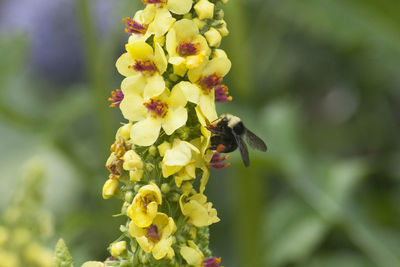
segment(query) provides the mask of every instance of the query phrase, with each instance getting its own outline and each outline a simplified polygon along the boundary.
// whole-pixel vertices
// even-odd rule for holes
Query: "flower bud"
[[[170,149],[171,149],[171,144],[165,141],[160,145],[158,147],[159,154],[163,157],[164,156],[166,151]]]
[[[211,28],[204,34],[207,40],[207,41],[211,47],[218,47],[220,45],[222,38],[220,33],[214,28]]]
[[[169,192],[170,191],[170,187],[167,183],[163,183],[161,186],[161,192],[165,194]]]
[[[155,167],[154,164],[150,163],[146,163],[145,168],[146,166],[146,170],[150,172],[153,171]]]
[[[181,196],[177,193],[172,193],[174,194],[170,194],[168,197],[168,199],[172,202],[178,202],[180,197]]]
[[[143,176],[144,172],[143,169],[134,169],[129,172],[131,182],[132,181],[136,181],[136,182],[140,181]]]
[[[207,23],[203,20],[198,19],[200,18],[194,18],[193,21],[199,30],[201,30],[206,24]]]
[[[134,187],[135,194],[136,193],[138,193],[139,189],[140,191],[141,185],[137,184],[136,184]]]
[[[118,180],[114,179],[108,179],[104,185],[102,194],[104,199],[108,199],[114,196],[115,194],[118,190]]]
[[[130,132],[132,125],[132,123],[127,123],[129,124],[125,124],[119,128],[116,135],[116,139],[121,136],[125,141],[128,140],[129,140],[130,136]]]
[[[215,19],[220,20],[222,20],[224,17],[224,10],[222,9],[218,9],[215,13]]]
[[[120,256],[126,249],[126,241],[122,241],[115,243],[111,245],[111,255],[115,257]]]
[[[103,267],[105,266],[104,263],[96,261],[88,261],[84,263],[81,267]]]
[[[224,37],[226,36],[229,35],[229,30],[227,29],[227,25],[225,21],[223,20],[218,21],[220,22],[220,26],[217,27],[217,29],[223,38]]]
[[[157,150],[156,146],[152,145],[149,149],[149,151],[150,155],[155,156],[157,152]]]
[[[126,202],[131,203],[134,197],[134,195],[132,191],[128,191],[127,193],[126,191],[124,198]]]
[[[200,0],[194,7],[195,10],[200,20],[209,19],[213,18],[214,12],[214,4],[210,2],[207,0]]]
[[[126,170],[131,170],[135,168],[143,168],[143,163],[140,157],[135,151],[131,150],[129,150],[124,154],[123,159],[124,160],[123,167]]]

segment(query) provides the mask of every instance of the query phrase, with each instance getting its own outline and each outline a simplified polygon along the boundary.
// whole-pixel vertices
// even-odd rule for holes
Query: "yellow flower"
[[[139,227],[132,221],[129,225],[129,232],[132,237],[135,237],[141,248],[147,253],[152,253],[153,257],[157,260],[166,257],[171,258],[175,255],[173,250],[171,246],[172,244],[172,236],[176,230],[176,226],[172,218],[163,213],[157,213],[153,221],[149,226],[145,227]]]
[[[162,127],[167,135],[171,135],[175,130],[185,125],[187,118],[187,111],[185,107],[187,102],[185,97],[179,87],[175,86],[171,92],[167,89],[164,88],[164,93],[156,97],[145,99],[143,95],[145,83],[137,83],[134,77],[129,77],[124,80],[121,87],[125,94],[125,97],[120,106],[122,112],[125,118],[131,121],[139,121],[131,127],[131,143],[142,146],[150,146],[157,140],[161,127]]]
[[[131,181],[139,181],[142,177],[144,172],[143,169],[143,162],[140,157],[135,151],[131,150],[129,150],[124,154],[123,159],[124,163],[123,164],[123,168],[128,171],[129,171]]]
[[[120,256],[126,249],[126,241],[120,241],[116,243],[113,243],[111,246],[111,255],[115,257]]]
[[[183,64],[186,68],[191,69],[198,67],[202,64],[203,60],[207,58],[210,54],[210,50],[207,44],[206,40],[203,36],[199,34],[199,30],[196,25],[192,20],[187,19],[183,19],[176,22],[168,33],[166,39],[166,48],[168,52],[169,56],[169,63],[178,66]]]
[[[175,14],[182,15],[189,12],[192,6],[193,2],[193,0],[142,0],[142,2],[148,5],[154,5],[159,8],[161,9],[165,9]]]
[[[212,19],[214,14],[214,4],[210,2],[207,0],[200,0],[194,7],[195,10],[200,20],[208,19]]]
[[[203,253],[202,252],[195,243],[191,240],[187,242],[189,246],[183,245],[185,246],[181,246],[180,253],[189,265],[197,267],[218,267],[221,260],[222,259],[214,257],[206,258],[205,258]]]
[[[135,197],[132,204],[128,207],[127,214],[138,227],[147,227],[150,225],[157,214],[158,209],[158,205],[162,204],[162,197],[161,192],[157,185],[151,182],[150,184],[145,186],[141,187],[138,193]]]
[[[214,28],[212,27],[204,34],[207,40],[208,44],[212,47],[217,47],[220,45],[222,38],[222,37],[219,31],[218,31]]]
[[[215,120],[218,118],[215,107],[215,101],[214,88],[222,82],[222,78],[230,71],[231,63],[229,59],[225,57],[218,57],[204,63],[199,67],[188,71],[188,75],[190,82],[182,81],[178,85],[186,97],[187,100],[200,106],[201,111],[210,122]]]
[[[157,42],[154,49],[148,44],[139,40],[138,42],[131,43],[126,45],[126,52],[117,60],[116,65],[118,72],[126,77],[131,77],[130,83],[134,82],[141,85],[144,84],[144,91],[143,95],[145,99],[160,95],[164,91],[165,85],[165,81],[161,75],[167,70],[167,60],[163,50]],[[122,105],[126,97],[126,93],[122,87],[121,89],[125,96],[120,105]]]
[[[208,226],[221,220],[217,217],[217,213],[216,209],[212,208],[212,203],[207,201],[207,197],[202,194],[196,194],[186,199],[187,195],[183,194],[179,199],[182,214],[189,218],[189,222],[198,227]]]
[[[104,263],[96,261],[88,261],[84,263],[81,267],[104,267],[105,265]]]
[[[144,10],[137,11],[133,19],[127,18],[123,20],[127,25],[126,32],[132,34],[129,39],[129,44],[137,41],[146,41],[153,33],[156,38],[163,36],[170,28],[175,21],[175,20],[167,9],[163,8],[158,8],[154,5],[147,5]]]
[[[117,191],[118,191],[118,180],[114,179],[108,179],[105,184],[104,183],[102,195],[104,199],[109,199],[114,196]]]
[[[165,151],[164,157],[162,161],[162,172],[165,179],[171,175],[175,174],[175,182],[178,187],[180,187],[183,181],[195,179],[196,162],[193,158],[192,154],[200,153],[199,149],[190,143],[179,139],[175,139],[173,144],[171,148]]]

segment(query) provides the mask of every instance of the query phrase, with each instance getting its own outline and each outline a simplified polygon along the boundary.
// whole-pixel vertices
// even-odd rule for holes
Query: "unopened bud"
[[[161,186],[161,189],[162,193],[166,194],[167,193],[170,191],[170,187],[167,183],[163,183]]]
[[[131,203],[133,199],[134,195],[132,191],[128,191],[127,193],[126,191],[124,198],[126,202]]]
[[[115,243],[111,245],[111,255],[115,257],[120,256],[126,249],[126,241],[122,241]]]

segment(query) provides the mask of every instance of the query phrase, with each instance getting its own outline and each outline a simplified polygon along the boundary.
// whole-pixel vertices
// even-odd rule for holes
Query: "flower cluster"
[[[218,267],[222,260],[212,256],[208,248],[208,226],[219,221],[216,210],[208,200],[204,193],[210,174],[209,167],[221,168],[230,164],[221,162],[226,159],[210,149],[211,132],[207,129],[209,124],[218,119],[215,102],[226,102],[232,99],[228,94],[228,87],[222,83],[224,76],[230,71],[231,63],[224,51],[219,48],[222,37],[228,34],[220,5],[228,0],[142,0],[146,8],[139,11],[131,18],[125,18],[126,31],[130,36],[124,52],[115,63],[119,73],[124,76],[120,89],[113,92],[110,99],[112,107],[119,107],[123,116],[128,122],[121,126],[117,132],[115,141],[111,148],[111,154],[105,165],[111,173],[103,188],[103,198],[119,197],[124,201],[120,215],[127,217],[127,223],[121,226],[122,236],[110,245],[109,249],[111,256],[104,263],[119,262],[120,266],[174,266]]]
[[[25,174],[17,189],[10,205],[7,207],[2,215],[0,229],[0,267],[17,267],[21,266],[44,267],[49,267],[53,266],[53,254],[51,250],[42,245],[42,241],[49,238],[52,234],[53,229],[51,215],[40,207],[42,201],[43,189],[43,180],[44,176],[43,167],[35,159],[27,166]]]

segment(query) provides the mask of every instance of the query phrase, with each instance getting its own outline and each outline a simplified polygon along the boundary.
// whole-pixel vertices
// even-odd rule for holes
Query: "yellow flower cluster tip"
[[[232,99],[228,94],[228,87],[221,83],[230,70],[232,64],[224,51],[219,48],[222,38],[228,34],[227,25],[223,18],[221,4],[225,4],[228,0],[142,0],[145,8],[136,12],[133,17],[122,19],[126,24],[126,31],[130,36],[123,53],[116,62],[117,71],[124,77],[119,90],[114,91],[110,99],[112,107],[119,107],[123,116],[127,121],[117,132],[115,142],[111,147],[111,154],[105,165],[111,173],[103,188],[103,198],[118,197],[124,201],[121,212],[127,219],[126,224],[121,226],[122,236],[110,245],[109,249],[112,256],[108,261],[119,261],[122,266],[137,266],[178,266],[217,267],[221,260],[211,256],[208,246],[208,226],[219,221],[216,210],[204,194],[210,174],[214,152],[210,148],[211,134],[207,127],[213,121],[217,119],[216,102],[225,102]]]

